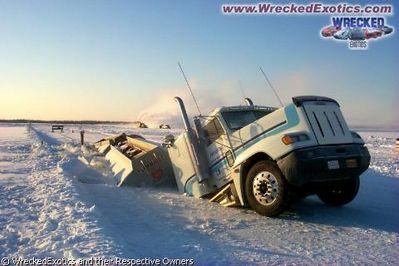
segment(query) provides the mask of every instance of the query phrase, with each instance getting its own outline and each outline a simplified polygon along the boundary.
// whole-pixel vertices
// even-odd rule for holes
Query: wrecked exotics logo
[[[342,16],[332,16],[330,25],[323,27],[320,33],[323,38],[327,38],[339,41],[346,41],[349,49],[356,50],[366,50],[370,41],[375,40],[380,40],[393,33],[394,29],[392,26],[387,25],[387,21],[385,15],[393,15],[393,5],[369,5],[364,7],[358,6],[356,10],[352,10],[343,14]]]
[[[332,17],[331,20],[332,25],[324,27],[321,32],[322,37],[327,38],[331,38],[335,40],[342,41],[347,41],[349,49],[368,49],[368,41],[374,40],[385,37],[393,32],[393,27],[387,25],[384,17]]]
[[[323,39],[327,39],[339,41],[347,41],[349,49],[368,49],[368,41],[384,39],[388,35],[392,34],[395,29],[387,24],[386,17],[393,15],[393,5],[389,4],[367,4],[363,5],[344,3],[333,4],[319,3],[321,2],[304,4],[291,3],[285,4],[266,3],[243,4],[222,4],[221,9],[222,13],[226,15],[320,15],[329,15],[331,18],[330,24],[323,27],[320,33]]]

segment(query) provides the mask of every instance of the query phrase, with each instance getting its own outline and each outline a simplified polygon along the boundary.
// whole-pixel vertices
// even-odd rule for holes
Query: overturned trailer
[[[170,160],[166,150],[156,143],[146,140],[138,135],[127,135],[123,133],[123,134],[98,141],[95,146],[100,152],[104,154],[106,158],[110,163],[112,171],[116,179],[118,186],[126,185],[139,186],[154,186],[174,182],[173,173]]]
[[[261,215],[272,216],[278,215],[288,206],[294,195],[302,195],[317,194],[321,200],[330,205],[338,206],[351,202],[357,194],[360,182],[359,177],[369,166],[370,156],[360,136],[355,131],[350,131],[336,101],[327,97],[313,96],[293,97],[293,102],[281,108],[254,105],[251,100],[247,99],[247,106],[220,107],[207,116],[194,117],[194,129],[191,125],[183,102],[180,98],[174,97],[179,105],[185,129],[183,133],[176,138],[170,135],[165,138],[164,143],[159,144],[133,136],[122,135],[97,142],[96,146],[110,161],[119,185],[154,185],[175,181],[180,192],[200,198],[208,198],[225,206],[249,206]]]

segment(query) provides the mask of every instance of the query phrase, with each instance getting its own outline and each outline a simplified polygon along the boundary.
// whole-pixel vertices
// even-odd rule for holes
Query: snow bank
[[[8,154],[16,159],[6,167],[21,174],[10,176],[0,175],[1,179],[0,193],[1,197],[1,207],[0,211],[2,232],[0,236],[0,252],[2,256],[44,257],[49,256],[56,258],[64,257],[75,258],[90,256],[110,256],[118,253],[118,246],[108,237],[104,235],[101,228],[97,224],[94,205],[89,205],[82,201],[76,189],[76,181],[57,171],[57,165],[61,158],[61,147],[47,143],[57,143],[43,133],[32,131],[21,135],[26,146],[20,147],[16,141],[10,141],[8,146],[17,149],[19,153],[24,155],[23,160],[17,159],[14,155]]]

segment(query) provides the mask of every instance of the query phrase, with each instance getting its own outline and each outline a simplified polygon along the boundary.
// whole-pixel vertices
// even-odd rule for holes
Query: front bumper
[[[329,145],[306,148],[295,150],[276,162],[289,183],[296,186],[302,186],[311,183],[327,182],[358,176],[368,168],[370,163],[370,155],[367,148],[359,144],[349,144],[345,145]]]

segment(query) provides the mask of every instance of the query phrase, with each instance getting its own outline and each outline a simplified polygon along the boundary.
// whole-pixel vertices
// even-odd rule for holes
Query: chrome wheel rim
[[[262,205],[267,206],[273,204],[276,200],[279,193],[278,188],[278,182],[274,175],[271,173],[267,171],[262,171],[256,175],[253,181],[253,194],[258,203]]]

